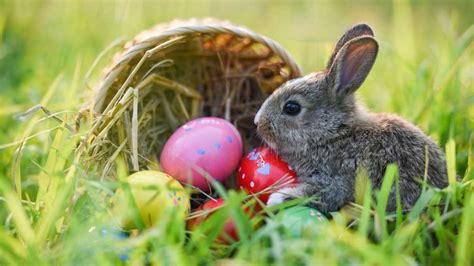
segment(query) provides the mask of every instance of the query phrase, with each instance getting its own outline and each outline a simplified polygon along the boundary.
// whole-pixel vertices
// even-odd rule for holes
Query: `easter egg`
[[[165,144],[160,157],[161,166],[164,171],[183,183],[191,184],[205,191],[209,191],[211,186],[206,178],[212,178],[221,182],[227,177],[231,175],[238,165],[241,157],[243,148],[241,136],[235,127],[224,119],[212,117],[203,117],[188,122],[175,131]]]
[[[164,215],[177,215],[181,218],[184,219],[189,209],[189,196],[180,183],[167,174],[157,171],[141,171],[130,175],[127,179],[133,201],[145,227],[150,227],[161,220]],[[134,208],[131,201],[123,189],[119,188],[114,196],[113,201],[114,205],[113,210],[114,214],[122,218],[120,222],[124,229],[133,229],[138,227],[134,220]]]
[[[295,206],[281,210],[275,218],[276,220],[280,221],[283,226],[295,237],[300,237],[304,234],[305,230],[313,230],[317,231],[328,222],[327,218],[321,213],[318,210],[304,206]]]
[[[224,205],[224,200],[220,198],[215,199],[211,199],[207,201],[202,205],[195,210],[194,213],[200,213],[203,214],[188,221],[188,227],[191,231],[195,229],[199,224],[203,222],[216,210]],[[235,223],[230,217],[225,223],[222,234],[218,237],[218,241],[222,243],[228,243],[227,238],[229,238],[235,241],[239,239]],[[228,236],[226,239],[225,235]]]
[[[220,198],[215,199],[211,199],[207,201],[202,205],[195,210],[193,214],[199,215],[197,217],[193,218],[188,221],[188,226],[189,230],[193,231],[200,224],[209,218],[216,210],[224,205],[225,201]],[[231,217],[228,217],[224,224],[222,233],[217,237],[217,241],[224,244],[229,244],[232,242],[239,240],[238,232],[236,225],[234,221]],[[242,205],[242,209],[245,215],[250,218],[254,216],[255,206],[246,204]],[[259,226],[256,223],[255,227]]]
[[[237,185],[249,194],[253,194],[268,190],[268,193],[264,193],[258,196],[261,201],[266,204],[270,195],[273,191],[271,191],[272,186],[278,187],[278,189],[296,184],[297,180],[296,174],[289,165],[280,159],[279,156],[270,149],[266,147],[260,147],[250,152],[247,156],[242,159],[237,175]]]
[[[115,242],[121,242],[124,240],[128,239],[129,235],[129,234],[126,233],[118,230],[115,230],[111,228],[107,229],[108,228],[102,228],[100,231],[102,238],[108,241]],[[129,260],[129,254],[131,251],[131,249],[125,248],[121,248],[119,249],[113,250],[113,253],[117,253],[116,254],[121,261],[126,262]],[[107,244],[104,243],[105,247]],[[104,249],[107,250],[107,248]]]

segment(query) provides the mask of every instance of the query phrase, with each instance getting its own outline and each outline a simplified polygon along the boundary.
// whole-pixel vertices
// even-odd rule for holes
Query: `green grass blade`
[[[49,210],[46,214],[42,216],[37,228],[37,242],[39,246],[42,246],[46,240],[48,236],[55,228],[56,223],[60,217],[65,216],[67,208],[71,209],[73,207],[69,205],[71,202],[70,198],[74,190],[76,183],[73,179],[72,181],[65,184],[62,182],[61,186],[57,186],[62,189],[60,191],[55,198],[55,201],[50,205]],[[72,168],[70,171],[74,171]]]
[[[66,134],[65,130],[60,128],[56,133],[50,149],[48,155],[46,162],[42,169],[42,171],[38,178],[38,193],[36,202],[38,207],[43,206],[43,209],[48,209],[50,205],[53,202],[57,192],[59,182],[58,177],[56,173],[60,172],[64,167],[68,153],[72,152],[71,148],[66,154],[62,154],[66,145]]]
[[[474,141],[474,133],[471,133],[468,144],[468,159],[466,171],[463,180],[463,182],[468,182],[466,181],[470,180],[474,179],[474,157],[472,151],[473,153]]]
[[[228,192],[229,198],[226,203],[229,204],[229,209],[231,216],[234,220],[234,222],[237,228],[238,233],[240,240],[244,242],[244,243],[248,241],[250,235],[252,230],[251,226],[249,222],[249,218],[244,214],[242,207],[242,203],[243,197],[234,191]]]
[[[21,170],[21,166],[20,161],[21,163],[21,158],[25,142],[22,142],[17,149],[15,153],[13,164],[11,172],[11,176],[15,183],[15,187],[17,192],[21,199],[22,195],[22,185]]]
[[[131,213],[134,224],[139,230],[145,229],[145,224],[140,214],[140,211],[136,203],[129,184],[127,180],[128,176],[125,163],[121,160],[117,160],[117,172],[118,178],[120,182],[120,187],[123,191],[129,208]]]
[[[26,251],[24,244],[20,242],[21,241],[7,234],[0,227],[0,258],[1,258],[8,253],[9,253],[12,258],[16,258],[17,260],[25,257],[27,252]]]
[[[457,238],[456,249],[456,265],[472,265],[473,252],[472,241],[474,237],[474,194],[470,194],[466,195],[463,215],[462,216],[461,223],[459,231],[459,237]]]
[[[5,199],[6,204],[11,213],[16,226],[16,229],[20,238],[28,245],[34,245],[36,240],[35,234],[31,226],[31,222],[28,217],[22,205],[18,195],[15,193],[8,182],[5,181],[8,180],[0,175],[0,190],[3,194]]]
[[[365,199],[367,187],[371,185],[370,182],[367,171],[364,169],[359,169],[356,174],[355,185],[355,194],[354,198],[355,198],[354,202],[357,204],[362,205]]]
[[[408,215],[408,220],[411,222],[416,221],[419,217],[422,212],[427,208],[431,200],[435,194],[436,193],[432,190],[428,190],[424,192],[426,193],[422,193],[410,211]]]
[[[397,166],[392,164],[388,166],[385,173],[383,182],[380,190],[377,194],[377,204],[376,209],[377,219],[376,223],[379,230],[378,234],[379,238],[384,239],[388,236],[386,220],[386,209],[390,194],[391,189],[396,176],[398,172]]]
[[[360,219],[358,229],[358,235],[362,237],[362,236],[366,236],[368,232],[370,219],[370,215],[372,211],[371,207],[372,197],[372,191],[370,183],[368,179],[367,180],[368,184],[365,187],[365,191],[363,201],[363,209],[359,219]]]
[[[446,147],[446,159],[448,178],[449,183],[453,188],[454,189],[455,188],[454,184],[455,184],[457,179],[456,174],[456,156],[455,143],[454,139],[451,139],[447,142]]]

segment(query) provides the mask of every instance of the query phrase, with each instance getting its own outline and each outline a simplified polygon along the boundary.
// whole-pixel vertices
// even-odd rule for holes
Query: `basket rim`
[[[94,112],[99,113],[108,90],[111,80],[121,73],[122,69],[120,66],[127,62],[143,51],[155,47],[161,41],[168,40],[172,37],[186,36],[196,34],[231,34],[241,38],[248,38],[267,47],[279,57],[280,57],[290,70],[290,78],[295,78],[302,75],[302,70],[296,62],[291,54],[286,51],[280,43],[264,35],[255,32],[243,26],[238,26],[228,21],[211,18],[199,19],[194,18],[186,20],[173,20],[169,22],[160,23],[150,28],[139,33],[124,46],[123,50],[117,53],[121,57],[117,60],[113,61],[108,70],[101,80],[99,85],[95,91],[91,107]],[[149,36],[140,40],[143,34],[149,34]],[[171,27],[160,30],[156,28],[170,26]],[[173,23],[181,23],[181,25],[173,25]]]

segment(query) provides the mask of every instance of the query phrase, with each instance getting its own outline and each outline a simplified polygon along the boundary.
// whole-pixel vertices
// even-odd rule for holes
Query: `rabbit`
[[[356,172],[365,169],[373,187],[380,188],[387,165],[394,163],[398,165],[401,206],[404,210],[410,209],[420,195],[422,183],[427,167],[427,181],[431,186],[442,188],[447,187],[447,176],[444,155],[435,142],[418,128],[405,120],[393,114],[370,113],[357,99],[354,94],[367,77],[375,61],[378,51],[378,44],[374,37],[373,30],[366,24],[357,24],[348,30],[337,43],[324,71],[314,73],[284,83],[263,102],[254,119],[258,134],[266,144],[294,169],[299,178],[299,182],[297,186],[276,191],[271,194],[266,206],[272,206],[297,197],[315,197],[308,205],[326,213],[337,211],[346,204],[354,201]],[[396,189],[392,185],[386,211],[394,211],[396,207]]]

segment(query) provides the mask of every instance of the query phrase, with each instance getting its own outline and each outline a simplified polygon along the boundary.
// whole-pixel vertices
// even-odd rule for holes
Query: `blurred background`
[[[473,125],[474,80],[474,59],[472,43],[474,32],[474,1],[412,1],[406,0],[384,1],[326,1],[317,0],[309,1],[132,1],[26,1],[0,0],[0,145],[18,139],[17,132],[22,123],[14,118],[14,114],[25,111],[31,106],[41,103],[53,111],[77,111],[85,102],[92,88],[99,79],[103,68],[110,63],[111,51],[97,66],[88,85],[83,80],[98,54],[117,39],[127,40],[155,24],[178,18],[205,17],[211,16],[245,26],[280,42],[294,57],[306,73],[323,69],[336,41],[347,28],[358,22],[366,22],[373,26],[376,36],[380,43],[380,52],[374,68],[368,79],[358,93],[371,110],[396,112],[416,123],[443,145],[450,138],[454,138],[459,146],[458,161],[462,169],[466,167],[467,149]],[[5,154],[1,158],[8,164],[12,157]]]

